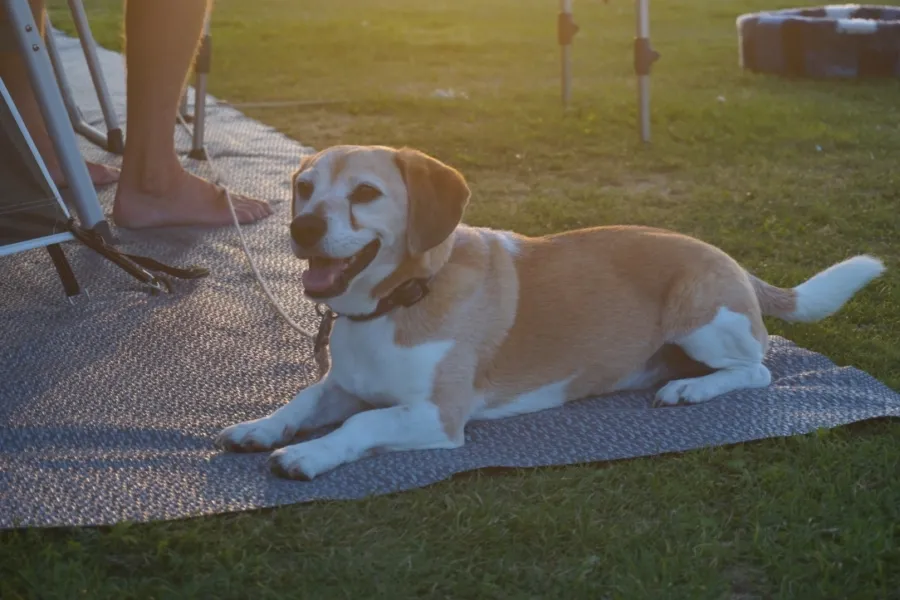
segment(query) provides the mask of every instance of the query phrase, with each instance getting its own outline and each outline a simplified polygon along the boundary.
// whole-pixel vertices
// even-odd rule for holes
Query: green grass
[[[463,169],[475,191],[467,221],[534,234],[603,223],[639,223],[674,228],[718,244],[752,270],[776,284],[793,284],[847,255],[869,251],[886,259],[888,274],[859,294],[839,315],[819,324],[789,326],[772,320],[772,332],[869,372],[900,390],[900,280],[896,240],[900,217],[900,111],[898,82],[799,82],[742,73],[737,66],[735,16],[778,6],[758,0],[721,3],[681,0],[653,5],[652,40],[662,56],[653,74],[653,145],[642,148],[635,130],[635,87],[630,62],[633,2],[576,2],[575,93],[571,110],[559,107],[555,3],[549,0],[306,0],[219,0],[215,13],[212,94],[233,102],[295,99],[341,103],[245,111],[315,148],[341,142],[414,145]],[[900,422],[867,423],[806,436],[610,464],[472,474],[422,490],[357,502],[319,504],[161,524],[0,534],[0,597],[309,598],[506,597],[679,598],[900,598]],[[96,37],[106,47],[121,47],[119,0],[86,1]],[[468,99],[433,99],[436,88],[464,90]],[[57,25],[71,30],[58,0],[52,15]]]

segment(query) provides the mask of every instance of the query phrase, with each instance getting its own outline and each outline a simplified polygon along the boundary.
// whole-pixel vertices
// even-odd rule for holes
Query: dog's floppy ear
[[[407,243],[409,252],[413,255],[418,255],[428,251],[447,239],[460,222],[470,196],[470,190],[463,176],[459,171],[420,151],[408,148],[402,148],[396,151],[395,160],[406,185],[409,205],[408,212]]]

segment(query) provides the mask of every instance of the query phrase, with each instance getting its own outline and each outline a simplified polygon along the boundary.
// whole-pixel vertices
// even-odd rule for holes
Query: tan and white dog
[[[700,403],[735,390],[768,386],[772,377],[763,363],[768,339],[762,316],[771,315],[789,321],[814,321],[835,313],[853,294],[885,270],[879,259],[860,255],[833,266],[792,289],[777,288],[753,276],[720,249],[690,237],[647,227],[596,227],[537,238],[460,224],[471,191],[460,172],[417,150],[380,147],[337,146],[304,158],[293,178],[292,250],[310,264],[302,279],[305,294],[338,314],[331,336],[332,365],[326,376],[270,415],[224,429],[216,443],[233,451],[262,451],[281,447],[270,456],[273,471],[290,478],[309,479],[375,451],[454,448],[464,444],[464,427],[469,420],[494,419],[557,407],[572,400],[616,391],[657,387],[656,404]],[[297,433],[339,423],[340,427],[320,438],[289,445]]]

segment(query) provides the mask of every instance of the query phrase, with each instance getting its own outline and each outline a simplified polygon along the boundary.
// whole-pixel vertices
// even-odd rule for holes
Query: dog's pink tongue
[[[302,274],[302,280],[303,286],[307,289],[315,292],[319,292],[327,290],[332,287],[337,280],[343,270],[343,264],[336,262],[327,266],[317,266],[315,269],[311,267]]]

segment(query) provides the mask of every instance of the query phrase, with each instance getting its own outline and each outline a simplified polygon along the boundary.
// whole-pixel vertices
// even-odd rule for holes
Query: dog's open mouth
[[[372,262],[380,249],[380,242],[376,239],[368,244],[355,254],[347,258],[320,257],[308,257],[309,268],[302,274],[302,283],[304,287],[304,293],[311,298],[322,299],[340,295],[346,290],[352,280]]]

